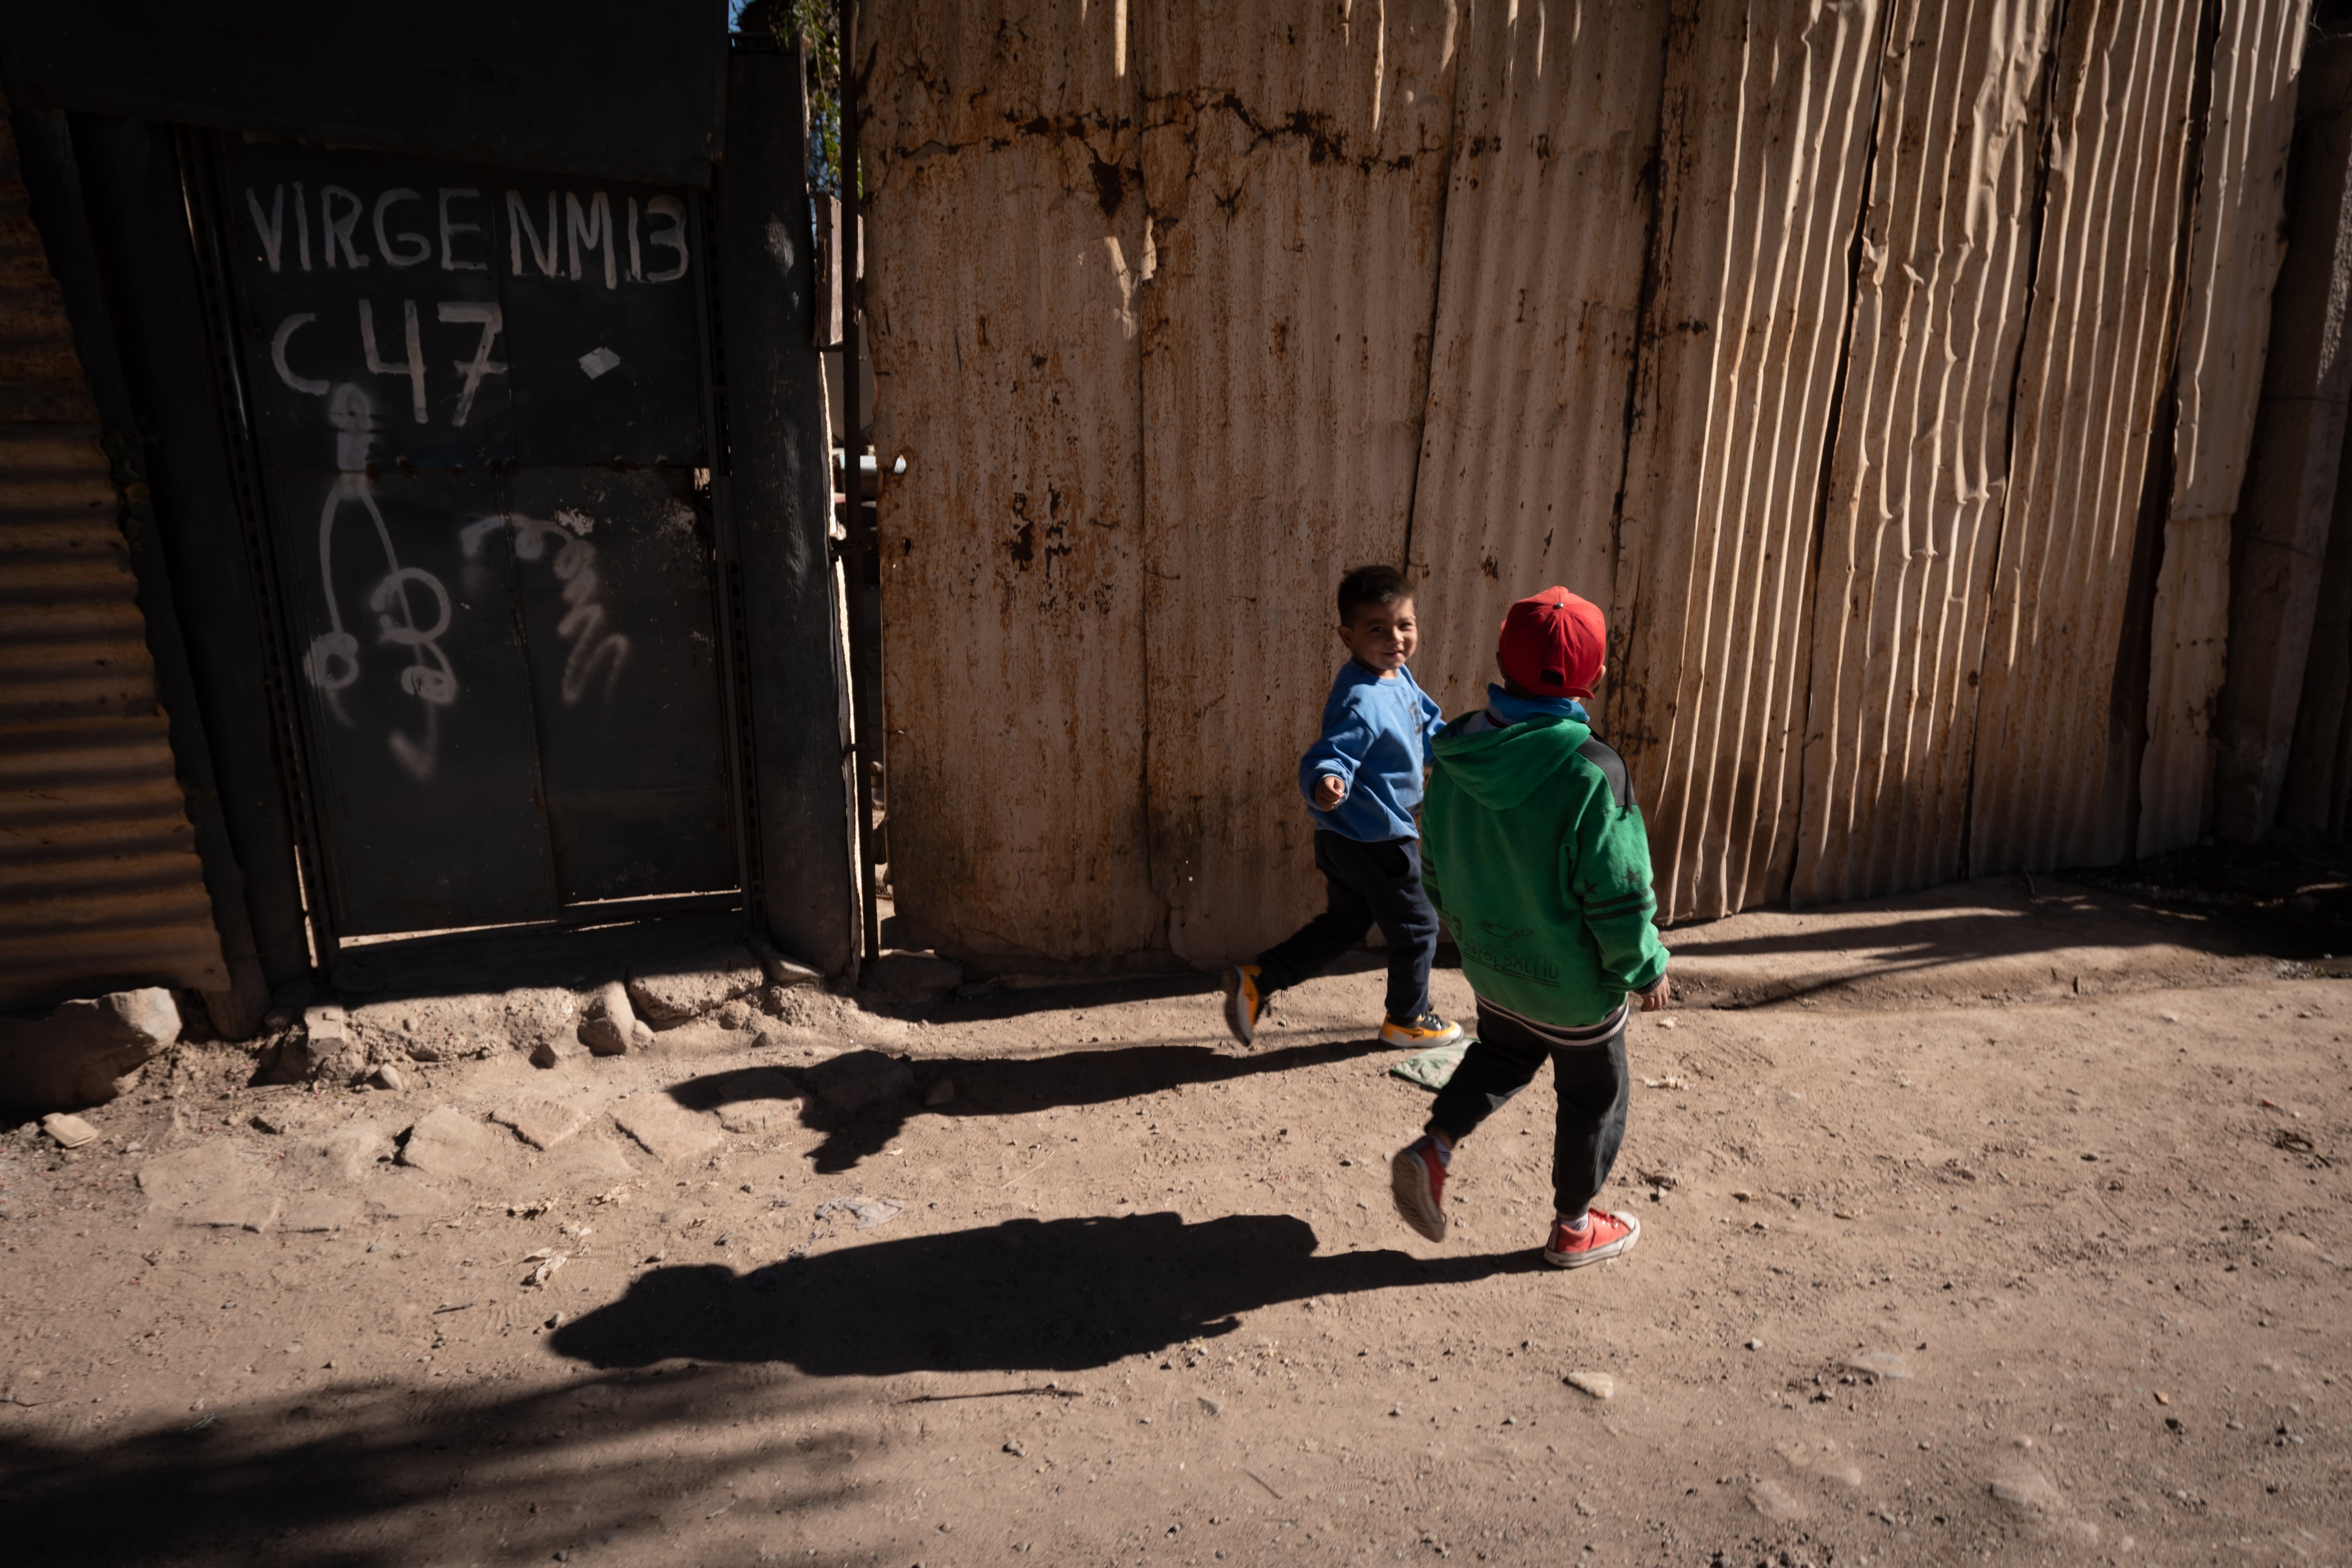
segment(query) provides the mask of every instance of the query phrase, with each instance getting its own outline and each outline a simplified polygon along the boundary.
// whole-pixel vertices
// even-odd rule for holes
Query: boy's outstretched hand
[[[1653,986],[1647,991],[1635,994],[1640,1000],[1640,1011],[1646,1013],[1664,1009],[1671,1000],[1671,984],[1667,976],[1662,974]]]
[[[1347,791],[1345,783],[1337,775],[1326,773],[1318,777],[1315,785],[1314,801],[1318,809],[1328,811],[1336,809],[1344,800]]]

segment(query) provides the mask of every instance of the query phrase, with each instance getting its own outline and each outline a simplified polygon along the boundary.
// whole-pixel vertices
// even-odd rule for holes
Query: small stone
[[[1017,1458],[1025,1457],[1025,1448],[1016,1438],[1005,1442],[1003,1446],[1003,1452]]]
[[[2031,1468],[2020,1466],[1994,1477],[1989,1483],[1989,1489],[1994,1498],[2011,1506],[2027,1511],[2046,1512],[2063,1507],[2063,1498],[2047,1478]]]
[[[407,1088],[406,1079],[394,1065],[387,1062],[378,1068],[370,1080],[377,1089],[396,1092],[404,1090]]]
[[[1207,1396],[1201,1396],[1199,1402],[1202,1408],[1208,1415],[1214,1416],[1221,1415],[1224,1407],[1222,1401]]]
[[[1887,1380],[1906,1380],[1912,1375],[1903,1357],[1889,1352],[1871,1352],[1847,1359],[1843,1363],[1846,1370],[1857,1373]]]
[[[2181,1020],[2177,1013],[2167,1012],[2160,1015],[2161,1021],[2167,1024],[2177,1024]]]
[[[543,1037],[535,1044],[529,1058],[533,1066],[544,1069],[551,1069],[585,1054],[586,1048],[575,1035],[572,1038],[558,1035]]]
[[[267,1134],[280,1135],[286,1132],[290,1123],[282,1112],[266,1110],[256,1112],[248,1121],[255,1129]]]
[[[1748,1502],[1760,1513],[1774,1521],[1788,1521],[1802,1517],[1806,1510],[1802,1503],[1770,1479],[1759,1479],[1751,1485],[1747,1495]]]
[[[683,1023],[758,990],[766,976],[745,945],[730,942],[667,963],[645,965],[631,973],[626,984],[627,995],[637,1017],[656,1026]]]
[[[70,1110],[106,1103],[134,1083],[141,1067],[178,1039],[182,1021],[170,992],[159,986],[67,1002],[37,1017],[0,1016],[0,1104]]]
[[[819,972],[784,957],[770,943],[756,934],[746,939],[745,945],[759,963],[769,985],[784,990],[822,987],[824,977]]]
[[[524,1142],[538,1150],[550,1150],[579,1131],[589,1121],[591,1113],[586,1108],[533,1098],[491,1111],[491,1120],[512,1130]]]
[[[481,1121],[446,1105],[431,1111],[413,1126],[400,1157],[400,1163],[436,1175],[467,1179],[478,1174],[487,1166],[497,1149],[492,1135]]]
[[[751,1007],[740,998],[730,1000],[720,1006],[714,1015],[716,1021],[723,1029],[740,1030],[748,1026],[753,1015]]]
[[[1578,1372],[1568,1374],[1564,1381],[1570,1386],[1597,1400],[1607,1401],[1613,1399],[1615,1391],[1613,1378],[1608,1373],[1587,1372]]]
[[[648,1094],[636,1097],[614,1107],[613,1116],[619,1128],[661,1163],[670,1164],[703,1152],[720,1141],[723,1134],[706,1117],[683,1110],[662,1096]]]
[[[80,1117],[61,1113],[49,1113],[41,1119],[42,1129],[63,1149],[75,1149],[94,1142],[100,1135],[96,1128]]]
[[[1764,1346],[1764,1342],[1759,1338],[1751,1337],[1746,1343],[1746,1348],[1751,1352],[1760,1351]]]
[[[951,1102],[954,1097],[954,1087],[951,1079],[940,1079],[933,1083],[925,1093],[923,1102],[926,1107],[934,1109],[945,1106]]]

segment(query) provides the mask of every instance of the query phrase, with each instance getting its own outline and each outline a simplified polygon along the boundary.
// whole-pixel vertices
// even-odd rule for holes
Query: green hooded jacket
[[[1645,830],[1616,753],[1592,740],[1586,723],[1545,714],[1497,728],[1481,711],[1455,721],[1439,735],[1423,823],[1423,884],[1462,952],[1465,971],[1477,994],[1532,1019],[1571,1027],[1600,1023],[1616,1010],[1628,992],[1646,991],[1664,973],[1669,957],[1652,921],[1655,907]]]

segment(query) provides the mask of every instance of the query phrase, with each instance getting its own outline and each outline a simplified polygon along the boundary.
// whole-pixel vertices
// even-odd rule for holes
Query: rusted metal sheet
[[[1885,19],[1878,5],[1763,0],[1743,6],[1684,4],[1676,5],[1665,76],[1656,287],[1645,331],[1653,342],[1627,481],[1612,629],[1623,674],[1608,697],[1610,731],[1627,756],[1649,821],[1662,918],[1705,918],[1786,895],[1797,846],[1798,745],[1808,673],[1813,540],[1849,303],[1850,264],[1869,152]]]
[[[2126,851],[2137,781],[2152,844],[2201,817],[2201,724],[2226,606],[2221,561],[2257,383],[2299,3],[1791,0],[1601,7],[1551,0],[1444,7],[1151,7],[1105,12],[895,13],[873,78],[894,121],[875,184],[884,468],[888,582],[899,909],[955,944],[1103,959],[1161,942],[1196,963],[1244,954],[1307,913],[1319,895],[1293,774],[1335,663],[1328,595],[1347,565],[1404,557],[1422,578],[1422,681],[1455,710],[1478,699],[1502,604],[1554,580],[1611,605],[1614,676],[1601,725],[1633,762],[1668,918],[1883,893],[1976,871],[2110,859]],[[1030,495],[1085,464],[1133,509],[1069,548],[1113,621],[1070,616],[1024,556]],[[1129,63],[1140,86],[1123,99],[1069,62],[1091,47]],[[1106,717],[1082,742],[1034,715],[1085,706]],[[1149,737],[1140,796],[1129,782],[1137,707]],[[1114,238],[1126,288],[1085,266]]]
[[[2137,5],[2107,0],[2068,5],[2059,52],[2034,295],[2013,402],[2015,444],[1997,560],[1975,755],[1969,868],[1974,872],[2112,862],[2129,850],[2130,792],[2146,700],[2136,714],[2129,688],[2133,641],[2148,634],[2131,616],[2134,556],[2158,455],[2155,442],[2178,319],[2189,133],[2201,39],[2198,0]]]
[[[2221,6],[2191,233],[2185,311],[2179,349],[2174,480],[2152,618],[2147,752],[2142,763],[2138,854],[2148,855],[2196,841],[2207,832],[2212,810],[2214,713],[2224,677],[2231,562],[2231,520],[2243,480],[2263,383],[2273,289],[2283,257],[2286,164],[2294,132],[2307,0],[2233,0]]]
[[[1509,601],[1557,582],[1605,606],[1613,595],[1617,494],[1622,482],[1650,221],[1667,10],[1664,0],[1615,5],[1587,0],[1528,0],[1466,7],[1455,74],[1456,109],[1431,377],[1410,541],[1423,636],[1415,672],[1451,713],[1483,701],[1499,620]]]
[[[2008,467],[2009,407],[2031,282],[2031,238],[2053,5],[1900,0],[1892,13],[1878,113],[1850,339],[1819,549],[1798,857],[1790,897],[1801,906],[1928,886],[1958,874],[1986,605]]]
[[[1137,160],[1135,46],[1124,5],[1067,0],[932,3],[877,7],[865,163],[871,227],[867,309],[875,376],[887,704],[891,875],[907,923],[967,951],[1068,959],[1112,957],[1160,946],[1164,919],[1147,866],[1140,371],[1136,292],[1150,265]]]
[[[95,409],[41,241],[32,225],[5,116],[0,116],[0,1007],[128,984],[162,983],[219,991],[229,984],[168,741],[118,516],[120,502],[99,439]]]
[[[1244,956],[1285,933],[1323,901],[1296,772],[1342,655],[1331,596],[1345,570],[1366,562],[1403,563],[1421,437],[1451,126],[1457,15],[1447,0],[1339,6],[1241,0],[1192,5],[1161,0],[1140,9],[1143,194],[1151,222],[1151,279],[1142,291],[1149,780],[1153,874],[1168,905],[1167,944],[1195,963]]]

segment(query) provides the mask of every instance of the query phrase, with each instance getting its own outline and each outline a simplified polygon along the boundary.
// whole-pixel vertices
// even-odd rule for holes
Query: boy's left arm
[[[1574,844],[1563,850],[1575,858],[1568,869],[1570,897],[1581,907],[1584,921],[1597,945],[1603,975],[1612,985],[1643,998],[1644,1010],[1664,1004],[1664,983],[1669,956],[1654,922],[1655,906],[1645,828],[1637,807],[1618,808],[1603,789],[1577,818]]]

